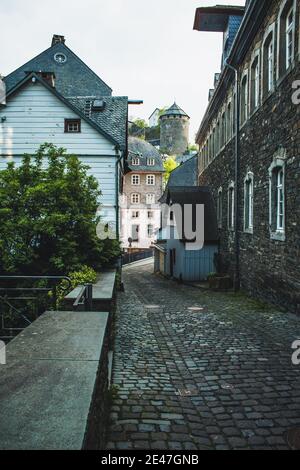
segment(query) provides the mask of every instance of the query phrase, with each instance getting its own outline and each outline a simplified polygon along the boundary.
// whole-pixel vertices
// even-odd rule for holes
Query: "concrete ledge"
[[[86,312],[47,312],[10,343],[7,348],[7,365],[0,365],[0,406],[1,410],[0,433],[0,449],[32,449],[36,450],[53,449],[101,449],[104,444],[106,421],[106,401],[108,382],[108,341],[107,337],[108,313]]]
[[[93,287],[93,311],[106,311],[111,312],[113,306],[113,302],[115,298],[116,284],[116,270],[104,271],[106,272],[101,273],[101,278]],[[80,293],[82,286],[79,286],[67,295],[64,301],[64,308],[67,310],[71,310],[75,301]]]

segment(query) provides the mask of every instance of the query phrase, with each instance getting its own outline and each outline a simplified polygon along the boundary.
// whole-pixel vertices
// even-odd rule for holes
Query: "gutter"
[[[120,238],[120,222],[119,224],[120,219],[120,215],[119,196],[119,188],[120,190],[119,183],[119,170],[121,170],[122,174],[124,174],[124,170],[121,164],[121,163],[124,158],[125,151],[124,153],[124,150],[118,158],[115,165],[116,185],[115,203],[116,211],[116,234],[118,241]],[[118,147],[116,147],[116,151],[119,151]]]

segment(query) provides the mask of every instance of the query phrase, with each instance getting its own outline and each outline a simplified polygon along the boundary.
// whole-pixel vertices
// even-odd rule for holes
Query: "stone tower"
[[[161,123],[160,140],[160,146],[161,152],[177,156],[181,155],[188,150],[189,140],[189,126],[190,118],[175,102],[171,107],[164,112],[160,118]]]

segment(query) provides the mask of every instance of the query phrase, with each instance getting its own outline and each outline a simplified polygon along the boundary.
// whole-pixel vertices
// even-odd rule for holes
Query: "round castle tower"
[[[188,150],[189,140],[189,129],[190,117],[175,103],[161,115],[160,120],[161,127],[160,134],[160,146],[161,152],[176,156],[181,155]]]

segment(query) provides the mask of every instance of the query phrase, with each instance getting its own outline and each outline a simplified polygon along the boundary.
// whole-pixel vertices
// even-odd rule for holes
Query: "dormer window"
[[[79,119],[65,119],[65,133],[80,133],[81,131],[81,120]]]
[[[153,158],[148,158],[147,161],[147,165],[150,166],[154,166],[155,164],[155,159]]]
[[[132,157],[131,164],[134,166],[139,166],[140,164],[140,159],[137,157],[133,158]]]

